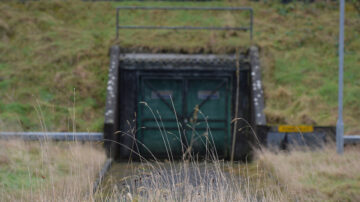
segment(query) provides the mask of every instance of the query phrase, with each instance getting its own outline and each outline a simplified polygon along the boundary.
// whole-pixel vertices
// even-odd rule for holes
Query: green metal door
[[[228,101],[230,100],[229,84],[227,79],[194,79],[188,80],[188,91],[186,100],[187,104],[186,111],[187,117],[184,122],[188,122],[187,127],[186,134],[188,145],[194,153],[204,154],[208,151],[216,149],[216,154],[221,155],[226,155],[226,149],[228,145],[227,141],[230,139],[228,131],[229,123],[230,106]]]
[[[183,76],[174,78],[158,77],[140,77],[138,115],[138,130],[137,137],[140,154],[144,156],[169,157],[170,153],[173,156],[179,156],[187,149],[198,154],[203,154],[207,151],[216,149],[216,153],[221,156],[227,155],[228,149],[230,142],[230,102],[231,98],[230,77],[218,78],[204,78]]]

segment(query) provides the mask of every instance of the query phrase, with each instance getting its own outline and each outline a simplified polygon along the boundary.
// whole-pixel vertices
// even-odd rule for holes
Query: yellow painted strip
[[[285,125],[282,125],[278,126],[278,132],[289,132],[287,133],[296,132],[300,132],[304,133],[308,132],[312,132],[314,131],[314,127],[312,126],[303,125],[297,126]]]

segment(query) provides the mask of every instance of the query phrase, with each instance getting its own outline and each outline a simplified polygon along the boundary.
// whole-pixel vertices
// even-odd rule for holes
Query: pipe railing
[[[0,132],[0,139],[11,139],[18,138],[26,140],[48,140],[67,141],[103,141],[103,133],[83,132]]]
[[[116,39],[120,38],[119,37],[119,30],[122,29],[157,29],[180,30],[225,30],[246,31],[250,30],[250,41],[253,37],[253,9],[249,7],[164,7],[130,6],[121,6],[116,8]],[[249,26],[241,26],[231,27],[227,26],[221,27],[197,26],[156,26],[152,25],[148,26],[132,25],[120,25],[119,22],[120,10],[183,10],[190,11],[188,10],[205,11],[248,11],[250,14]]]

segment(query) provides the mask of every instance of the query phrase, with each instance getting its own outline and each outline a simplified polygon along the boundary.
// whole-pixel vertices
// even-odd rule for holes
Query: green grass
[[[119,40],[115,40],[115,9],[116,5],[193,6],[250,6],[254,8],[255,14],[254,44],[261,46],[262,62],[266,100],[266,112],[270,124],[287,123],[299,124],[304,123],[323,125],[334,125],[336,121],[337,93],[337,80],[338,4],[320,2],[311,4],[295,3],[284,5],[278,3],[248,2],[239,3],[233,2],[100,2],[95,3],[76,1],[67,2],[57,1],[35,1],[26,3],[8,2],[0,4],[0,130],[45,130],[67,131],[75,128],[80,131],[101,131],[105,101],[108,63],[108,48],[113,44],[120,44],[122,48],[145,49],[154,52],[158,51],[195,52],[231,52],[238,48],[245,48],[249,46],[248,33],[204,31],[121,31]],[[345,122],[348,132],[359,131],[360,101],[358,97],[360,90],[360,83],[358,79],[360,72],[360,40],[359,15],[349,3],[346,8],[345,71]],[[120,22],[124,24],[187,25],[244,25],[247,21],[247,13],[234,14],[215,12],[192,12],[178,11],[174,12],[156,11],[139,12],[135,11],[122,11],[120,17]],[[75,111],[76,120],[72,120]]]

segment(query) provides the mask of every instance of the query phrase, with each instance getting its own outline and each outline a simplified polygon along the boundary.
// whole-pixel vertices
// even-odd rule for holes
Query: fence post
[[[340,9],[339,30],[339,54],[338,52],[339,58],[339,69],[338,90],[338,118],[336,128],[336,139],[337,153],[339,154],[343,154],[344,146],[344,139],[343,137],[344,133],[343,112],[343,74],[344,52],[344,14],[345,0],[340,0]]]

